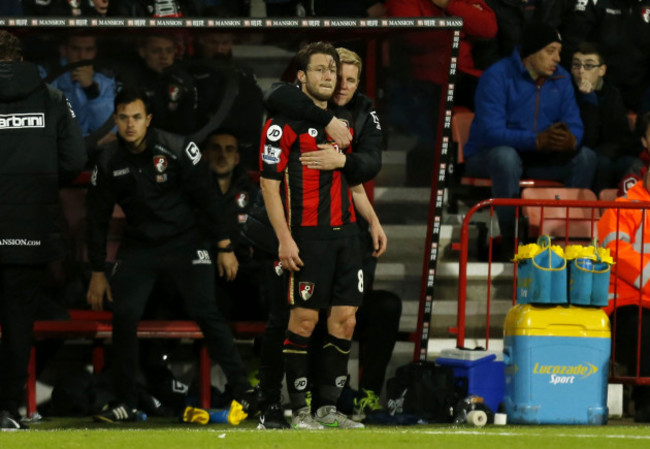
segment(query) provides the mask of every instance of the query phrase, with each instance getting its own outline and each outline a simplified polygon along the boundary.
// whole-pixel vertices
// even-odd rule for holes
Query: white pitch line
[[[608,435],[576,434],[569,434],[563,433],[555,434],[550,432],[541,434],[537,433],[496,432],[472,431],[455,430],[439,431],[428,431],[415,431],[418,433],[437,435],[479,435],[483,437],[492,436],[517,437],[525,437],[529,436],[538,437],[559,437],[582,438],[596,438],[600,439],[604,438],[615,439],[629,439],[650,440],[650,435],[643,436],[641,435]]]

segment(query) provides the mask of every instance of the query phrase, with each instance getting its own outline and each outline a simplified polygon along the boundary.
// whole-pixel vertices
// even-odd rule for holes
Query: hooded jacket
[[[33,64],[21,62],[0,62],[0,263],[34,264],[48,262],[64,256],[65,252],[61,234],[60,224],[62,217],[58,193],[59,186],[74,179],[83,168],[86,161],[86,153],[80,128],[67,100],[61,92],[42,83],[37,67]]]

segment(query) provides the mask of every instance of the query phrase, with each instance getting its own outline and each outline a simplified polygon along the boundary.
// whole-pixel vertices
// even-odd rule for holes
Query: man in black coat
[[[212,132],[201,146],[202,153],[207,161],[212,175],[213,187],[224,206],[224,228],[230,240],[239,265],[237,272],[230,276],[226,273],[220,272],[216,282],[217,303],[228,320],[242,320],[247,321],[264,319],[265,315],[259,301],[259,267],[257,262],[253,260],[253,251],[249,241],[242,236],[241,231],[254,200],[258,196],[259,188],[240,164],[239,140],[234,132],[223,128]]]
[[[99,154],[93,173],[86,202],[88,227],[88,250],[92,273],[87,299],[94,310],[102,310],[105,296],[113,305],[113,342],[114,352],[113,379],[118,404],[93,418],[105,422],[132,421],[137,419],[136,371],[138,351],[137,326],[156,281],[163,278],[171,280],[181,294],[190,317],[196,321],[204,335],[211,359],[220,364],[240,404],[247,408],[245,396],[250,387],[245,370],[229,329],[214,299],[214,267],[210,244],[199,231],[199,215],[204,216],[210,223],[211,237],[216,243],[218,270],[233,278],[238,266],[230,241],[223,230],[222,221],[223,206],[215,196],[207,166],[196,144],[189,139],[149,127],[152,120],[145,92],[125,89],[116,96],[114,116],[119,139]],[[105,273],[106,235],[114,204],[119,204],[126,215],[126,228],[112,272],[110,287]]]
[[[628,171],[641,163],[639,156],[640,149],[635,140],[629,124],[626,108],[619,90],[604,79],[608,67],[601,53],[595,45],[586,42],[579,45],[572,58],[571,65],[571,72],[576,90],[576,95],[584,128],[584,145],[594,150],[597,155],[597,165],[592,188],[597,194],[604,189],[617,187],[619,182]]]
[[[0,429],[20,428],[18,409],[27,375],[27,371],[37,299],[36,293],[41,283],[47,263],[64,257],[65,249],[58,224],[61,213],[57,189],[77,176],[87,160],[81,130],[65,97],[61,92],[42,83],[36,66],[22,61],[22,52],[20,41],[10,33],[0,30],[0,175],[0,268],[0,325],[2,329],[2,339],[0,345]]]

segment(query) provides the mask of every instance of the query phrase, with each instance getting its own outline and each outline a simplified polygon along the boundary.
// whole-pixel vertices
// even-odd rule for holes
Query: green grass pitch
[[[236,427],[224,425],[210,425],[204,426],[175,423],[167,419],[151,419],[146,422],[112,425],[96,424],[87,419],[64,419],[60,418],[33,424],[30,431],[0,432],[0,449],[43,449],[47,448],[112,449],[222,449],[266,448],[273,449],[310,449],[314,448],[337,449],[419,448],[462,449],[547,449],[650,448],[650,426],[636,425],[628,421],[618,421],[605,426],[488,426],[480,429],[467,426],[429,425],[398,427],[373,426],[357,430],[281,431],[255,430],[255,421],[249,420]]]

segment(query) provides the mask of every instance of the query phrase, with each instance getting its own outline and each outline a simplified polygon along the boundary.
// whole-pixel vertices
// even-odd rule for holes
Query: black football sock
[[[287,386],[292,410],[296,411],[307,406],[306,399],[306,395],[308,384],[309,361],[308,356],[308,349],[310,338],[301,336],[287,330],[287,337],[284,342],[283,351],[285,361]]]
[[[319,392],[320,399],[319,406],[336,404],[347,379],[348,367],[348,362],[352,343],[351,340],[340,339],[329,334],[325,337],[325,342],[321,354],[321,370]]]

